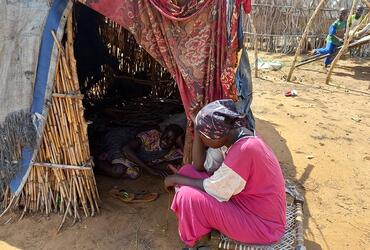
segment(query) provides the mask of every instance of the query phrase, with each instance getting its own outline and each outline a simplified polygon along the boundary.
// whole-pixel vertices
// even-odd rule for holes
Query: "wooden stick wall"
[[[254,48],[257,43],[258,50],[281,53],[290,54],[295,52],[303,32],[310,18],[319,2],[313,4],[308,7],[307,1],[273,1],[255,0],[252,8],[254,21],[257,33],[257,42],[254,42],[253,30],[248,20],[244,29],[250,39],[247,40],[247,47]],[[320,47],[324,44],[327,30],[330,24],[336,19],[338,10],[337,8],[322,7],[316,16],[315,23],[320,25],[313,25],[302,48],[303,52],[309,51],[316,47]]]
[[[105,96],[110,85],[115,79],[119,79],[134,82],[138,82],[140,78],[152,85],[152,90],[151,97],[155,98],[158,97],[173,98],[178,99],[179,97],[178,89],[176,83],[173,79],[168,71],[148,53],[145,49],[138,45],[133,35],[121,26],[105,17],[102,16],[99,24],[99,33],[102,40],[109,50],[110,55],[117,59],[118,63],[118,69],[114,69],[115,72],[104,64],[101,68],[101,73],[105,76],[100,79],[91,79],[89,78],[82,84],[88,87],[85,94],[87,99],[90,103],[95,103],[101,101]],[[127,79],[122,79],[124,75]]]
[[[73,32],[72,15],[70,15],[67,22],[67,38],[64,46],[57,41],[54,32],[53,37],[57,43],[59,52],[53,93],[41,144],[38,154],[27,181],[20,196],[16,198],[12,208],[23,208],[21,218],[28,212],[42,212],[47,215],[52,212],[61,213],[63,217],[62,226],[67,216],[73,217],[73,223],[80,219],[81,215],[92,216],[99,212],[99,197],[92,168],[87,133],[87,124],[83,116],[84,110],[82,103],[82,97],[80,93],[73,48]],[[8,205],[11,195],[8,190],[4,205]]]

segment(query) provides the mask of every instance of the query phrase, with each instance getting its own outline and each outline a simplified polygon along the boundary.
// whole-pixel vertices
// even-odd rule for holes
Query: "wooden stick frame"
[[[346,33],[344,43],[340,50],[337,54],[328,71],[325,83],[329,84],[332,73],[335,66],[340,57],[347,51],[349,44],[349,43],[352,39],[355,32],[353,32],[352,36],[349,36],[349,21],[353,13],[357,3],[357,0],[353,0],[352,5],[351,11],[348,17]],[[311,17],[300,40],[299,45],[294,56],[291,67],[288,74],[287,81],[291,81],[291,80],[294,70],[296,67],[297,58],[299,57],[301,50],[305,40],[306,40],[309,29],[314,18],[317,14],[321,7],[326,1],[327,0],[321,0],[315,11]],[[367,0],[362,0],[363,3],[369,8],[370,8],[370,2]],[[370,88],[370,84],[368,88],[369,90]]]
[[[304,43],[305,43],[310,27],[317,14],[321,8],[326,2],[326,0],[321,0],[319,4],[316,8],[314,12],[308,22],[301,38],[298,46],[295,53],[290,70],[288,74],[287,81],[291,81],[291,80],[297,59],[299,56]]]
[[[354,31],[352,35],[349,34],[350,30],[350,21],[354,12],[358,1],[357,0],[353,0],[351,9],[347,19],[346,33],[345,34],[343,45],[339,52],[338,53],[335,57],[329,68],[325,82],[325,84],[329,84],[331,77],[331,76],[336,65],[341,56],[346,52],[349,44],[353,37],[355,33]]]

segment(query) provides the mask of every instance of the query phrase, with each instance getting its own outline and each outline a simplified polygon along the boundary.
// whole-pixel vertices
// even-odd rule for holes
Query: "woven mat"
[[[298,223],[297,222],[297,218],[302,222],[303,218],[302,209],[301,205],[304,201],[303,196],[299,192],[294,184],[290,180],[286,180],[287,205],[286,216],[286,220],[287,226],[284,234],[280,241],[274,244],[270,245],[254,245],[242,243],[228,238],[228,237],[222,234],[220,235],[219,240],[218,248],[221,249],[249,250],[286,250],[295,249],[298,247],[298,249],[305,249],[302,243],[297,247],[297,242],[303,241],[303,233],[302,223]],[[298,235],[299,239],[296,239]],[[299,206],[299,209],[296,207]]]
[[[284,250],[295,249],[296,233],[296,205],[292,204],[287,206],[286,216],[287,226],[286,230],[283,237],[278,243],[271,245],[249,245],[235,241],[230,239],[226,236],[221,234],[220,236],[219,249],[226,249],[249,250],[275,250],[279,249]]]

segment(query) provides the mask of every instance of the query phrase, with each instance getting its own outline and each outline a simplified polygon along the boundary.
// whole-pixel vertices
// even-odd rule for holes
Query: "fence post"
[[[297,59],[300,54],[300,51],[307,37],[308,32],[313,21],[315,17],[323,5],[326,1],[327,0],[321,0],[319,4],[312,15],[307,24],[301,39],[297,48],[296,51],[291,67],[287,78],[287,81],[290,81],[294,70]]]

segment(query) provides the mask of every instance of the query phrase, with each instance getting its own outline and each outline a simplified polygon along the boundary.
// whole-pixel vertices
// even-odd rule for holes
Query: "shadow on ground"
[[[368,66],[350,66],[352,67],[344,66],[340,66],[342,65],[338,66],[337,67],[346,71],[348,72],[334,72],[335,75],[343,77],[350,77],[359,80],[363,80],[365,81],[369,79],[370,77],[370,71]]]
[[[257,134],[263,138],[266,143],[270,146],[277,156],[283,171],[285,178],[291,179],[297,187],[301,194],[305,197],[305,192],[303,188],[304,183],[306,182],[315,166],[313,165],[308,165],[305,169],[304,173],[299,177],[297,177],[297,173],[290,150],[287,145],[286,141],[279,133],[275,128],[277,125],[267,121],[259,119],[256,119],[256,126]],[[306,199],[305,198],[304,211],[304,227],[305,235],[312,234],[308,228],[308,226],[311,216]],[[322,249],[320,245],[315,242],[311,241],[305,240],[305,244],[307,249],[313,249],[317,250]],[[321,236],[325,239],[324,235]]]
[[[181,249],[182,244],[178,236],[176,218],[168,209],[171,197],[164,191],[162,179],[144,175],[134,181],[115,179],[100,176],[96,177],[101,200],[101,214],[92,218],[84,218],[82,222],[72,226],[72,221],[68,219],[60,234],[55,234],[62,217],[54,214],[48,217],[38,215],[28,215],[18,223],[16,217],[12,223],[0,226],[0,244],[6,244],[22,249],[165,249]],[[279,160],[286,178],[290,178],[298,187],[305,197],[305,193],[302,186],[309,177],[314,165],[308,165],[302,175],[296,178],[296,170],[291,153],[285,140],[276,129],[277,125],[257,118],[257,132],[275,152]],[[114,199],[109,196],[109,190],[116,186],[131,191],[138,191],[143,190],[160,193],[159,199],[151,203],[139,204],[126,204]],[[304,208],[304,226],[306,235],[311,233],[308,229],[308,224],[312,218],[306,202]],[[313,241],[305,241],[307,249],[322,249],[320,245]]]

